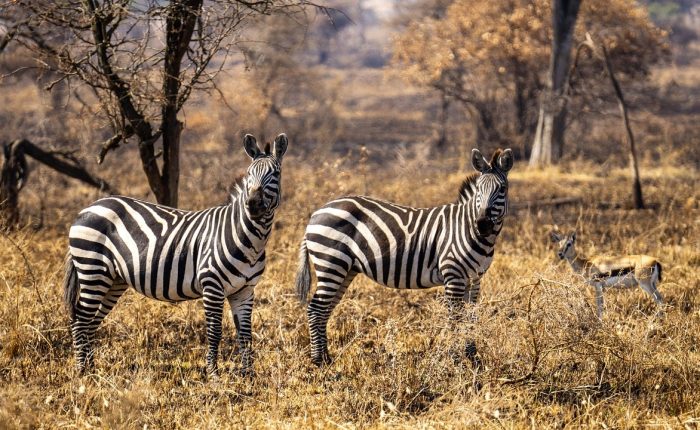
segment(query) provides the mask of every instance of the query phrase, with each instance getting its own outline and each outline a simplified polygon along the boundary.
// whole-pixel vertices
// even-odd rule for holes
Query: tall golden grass
[[[253,320],[256,375],[250,380],[238,377],[233,324],[227,318],[223,343],[224,371],[220,383],[208,383],[204,373],[205,329],[201,301],[167,305],[128,291],[99,330],[95,372],[81,378],[75,374],[66,315],[61,304],[60,285],[68,225],[79,209],[95,197],[93,192],[71,183],[61,184],[48,172],[27,192],[23,209],[26,219],[36,219],[42,200],[44,227],[36,232],[31,226],[0,236],[0,428],[235,428],[240,427],[309,428],[453,428],[476,427],[505,428],[583,426],[628,428],[646,426],[697,428],[700,421],[700,197],[694,165],[645,163],[642,170],[647,199],[656,208],[642,211],[625,210],[630,188],[628,172],[577,160],[545,171],[529,171],[517,163],[511,176],[511,204],[558,196],[580,195],[582,203],[555,209],[514,210],[506,220],[494,262],[483,281],[477,324],[454,330],[448,323],[439,288],[426,291],[398,291],[380,287],[361,277],[354,282],[329,321],[329,340],[335,363],[319,370],[310,363],[305,313],[294,296],[293,285],[299,244],[308,215],[331,197],[365,191],[375,196],[411,205],[428,206],[453,201],[464,172],[455,160],[416,165],[404,161],[393,167],[365,165],[366,175],[357,174],[356,156],[310,167],[294,154],[293,142],[284,165],[284,196],[268,251],[268,269],[257,288]],[[665,320],[654,319],[655,304],[640,290],[606,292],[606,313],[602,321],[596,320],[592,291],[564,264],[557,261],[545,233],[553,226],[578,229],[581,250],[600,253],[645,253],[659,257],[664,265],[664,279],[659,288],[669,305]],[[206,167],[207,154],[184,153],[182,206],[194,209],[225,202],[226,184],[245,167],[244,153],[238,148]],[[473,370],[460,356],[467,335],[476,339],[485,368],[476,377],[483,388],[475,391]],[[122,190],[145,197],[146,190],[123,185],[138,182],[138,173],[125,169]],[[125,152],[121,163],[135,155]]]

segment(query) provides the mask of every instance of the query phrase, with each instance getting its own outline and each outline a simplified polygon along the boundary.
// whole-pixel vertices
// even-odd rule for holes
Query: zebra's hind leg
[[[98,309],[89,327],[88,335],[91,348],[91,350],[94,349],[96,332],[102,322],[114,307],[119,299],[127,289],[129,285],[121,283],[122,284],[113,284],[104,296]]]
[[[71,329],[78,373],[82,374],[93,367],[94,361],[93,341],[95,332],[102,318],[96,317],[99,311],[103,300],[111,289],[112,285],[105,279],[81,279],[79,274],[78,279],[79,296],[75,308],[75,314],[71,325]]]
[[[223,288],[216,283],[204,281],[203,284],[203,301],[206,323],[206,331],[208,346],[208,351],[206,356],[207,374],[210,379],[214,380],[218,379],[218,364],[217,366],[219,348],[222,332],[222,318],[224,302]]]
[[[237,341],[242,361],[242,366],[241,371],[244,376],[251,374],[253,360],[251,344],[252,344],[251,321],[251,317],[254,299],[254,286],[247,286],[227,298],[230,306],[233,320],[237,333]]]
[[[114,284],[103,298],[93,321],[94,331],[98,328],[101,323],[113,309],[119,299],[128,288],[127,284],[119,283],[121,284]]]
[[[317,269],[318,286],[314,295],[307,308],[311,349],[311,356],[312,362],[318,366],[326,365],[331,363],[332,359],[329,353],[327,343],[327,323],[330,315],[344,294],[356,273],[348,273],[342,281],[338,282],[336,276],[330,277]]]

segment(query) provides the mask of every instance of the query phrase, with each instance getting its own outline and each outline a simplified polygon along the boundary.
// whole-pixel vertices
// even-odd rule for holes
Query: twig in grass
[[[27,256],[21,248],[4,230],[0,230],[5,238],[18,250],[23,259],[28,272],[32,279],[32,284],[36,289],[36,284],[37,284],[35,275]],[[43,305],[42,299],[37,289],[37,295],[39,302]]]
[[[33,290],[36,294],[38,302],[41,308],[41,313],[46,327],[50,327],[49,317],[45,311],[45,306],[40,293],[38,286],[37,280],[32,267],[26,254],[18,244],[4,231],[0,230],[5,238],[18,250],[24,261],[27,271],[31,277]]]
[[[542,357],[540,349],[531,316],[532,306],[532,299],[536,288],[540,285],[542,280],[540,278],[536,283],[532,284],[529,296],[528,295],[527,316],[528,328],[530,332],[533,349],[533,360],[530,371],[522,377],[511,380],[505,380],[501,382],[501,385],[509,385],[518,384],[530,380],[537,370]]]

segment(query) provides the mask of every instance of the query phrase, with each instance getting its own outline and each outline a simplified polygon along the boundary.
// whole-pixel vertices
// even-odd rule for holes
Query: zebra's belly
[[[133,255],[126,252],[113,252],[109,263],[113,266],[117,276],[124,283],[145,296],[151,298],[164,301],[173,302],[196,299],[202,296],[197,277],[197,258],[185,250],[180,249],[170,250],[162,246],[159,254],[142,248],[139,254]]]
[[[190,269],[180,270],[176,269],[166,270],[163,265],[159,268],[155,267],[147,271],[137,280],[128,279],[126,283],[145,296],[154,299],[171,302],[175,302],[196,299],[201,297],[201,289],[196,278],[194,271]]]
[[[409,276],[405,274],[401,274],[400,276],[391,276],[388,280],[378,279],[371,274],[361,272],[380,285],[391,288],[400,289],[422,289],[435,287],[443,285],[443,280],[437,268],[425,269],[418,273],[413,273]]]

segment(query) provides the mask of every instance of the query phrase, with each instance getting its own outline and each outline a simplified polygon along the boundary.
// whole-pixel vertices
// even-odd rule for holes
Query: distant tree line
[[[506,2],[483,2],[467,0],[418,0],[411,3],[414,10],[424,10],[423,18],[405,23],[394,47],[393,62],[401,68],[404,77],[411,82],[434,88],[448,101],[460,104],[467,110],[476,131],[477,144],[489,142],[500,145],[518,142],[522,155],[531,155],[531,165],[555,163],[564,152],[567,105],[575,99],[582,103],[608,95],[611,91],[609,84],[601,78],[605,71],[600,62],[579,60],[574,71],[571,58],[589,31],[606,48],[612,65],[622,82],[641,80],[648,76],[651,67],[668,57],[667,33],[653,24],[645,8],[632,0],[589,0],[585,1],[537,0],[519,0]]]

